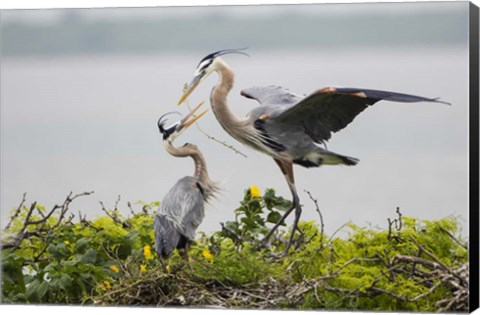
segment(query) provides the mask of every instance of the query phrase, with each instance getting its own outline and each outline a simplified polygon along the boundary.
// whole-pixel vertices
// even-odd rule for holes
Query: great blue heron
[[[338,154],[319,146],[330,139],[332,134],[346,127],[361,112],[366,108],[381,100],[400,102],[445,102],[434,99],[398,93],[358,88],[346,88],[326,87],[318,90],[307,96],[297,95],[277,86],[253,87],[241,91],[241,95],[256,100],[262,105],[255,108],[247,114],[245,118],[239,118],[232,112],[227,104],[227,95],[233,86],[234,74],[231,68],[219,56],[232,53],[247,54],[239,50],[221,50],[208,55],[201,60],[196,68],[193,79],[178,102],[179,106],[210,73],[215,72],[219,75],[219,81],[211,91],[210,99],[212,110],[221,125],[235,140],[273,157],[285,177],[293,197],[292,207],[286,212],[265,237],[262,242],[265,246],[269,238],[290,213],[295,209],[295,216],[292,231],[284,253],[288,253],[301,213],[301,209],[294,179],[293,164],[298,164],[304,167],[317,167],[323,165],[356,165],[359,159]]]
[[[180,249],[185,249],[185,257],[187,257],[188,247],[188,243],[194,239],[196,230],[204,218],[204,203],[210,199],[218,189],[217,185],[208,177],[206,162],[201,152],[196,145],[187,143],[180,147],[174,147],[173,142],[178,135],[185,130],[195,121],[201,117],[207,110],[196,116],[193,115],[203,103],[201,103],[179,121],[167,127],[164,114],[158,121],[158,127],[163,136],[163,143],[165,148],[168,153],[176,157],[191,157],[195,163],[194,176],[186,176],[180,179],[169,191],[163,199],[154,220],[155,247],[158,257],[166,257],[170,255],[175,248]]]

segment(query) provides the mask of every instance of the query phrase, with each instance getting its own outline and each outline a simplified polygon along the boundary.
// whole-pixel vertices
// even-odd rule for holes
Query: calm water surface
[[[236,54],[224,58],[236,70],[236,84],[229,98],[233,111],[242,116],[255,106],[257,102],[240,97],[240,89],[254,85],[281,85],[295,92],[308,94],[319,88],[330,85],[383,89],[445,99],[454,106],[427,103],[405,104],[382,102],[362,113],[348,128],[334,135],[328,146],[330,150],[359,158],[361,163],[354,167],[325,167],[317,169],[296,168],[296,179],[300,197],[304,205],[303,220],[319,220],[305,189],[318,198],[328,234],[348,221],[364,226],[369,224],[387,228],[387,218],[394,218],[397,205],[404,215],[427,219],[436,219],[451,215],[463,217],[463,235],[468,235],[468,77],[467,50],[463,48],[437,49],[412,49],[404,50],[319,52],[300,51],[261,52],[252,50],[250,59]],[[183,84],[190,81],[201,54],[169,55],[112,56],[88,56],[55,58],[3,59],[1,71],[1,214],[3,227],[11,209],[19,203],[23,192],[27,192],[27,202],[37,201],[48,208],[62,201],[70,191],[77,193],[94,190],[96,194],[76,200],[70,209],[92,217],[103,215],[99,201],[112,208],[120,194],[120,211],[128,216],[127,202],[160,200],[177,179],[194,172],[191,159],[172,158],[164,150],[155,122],[162,113],[174,110],[186,111],[185,107],[176,108]],[[210,134],[235,146],[249,156],[245,158],[209,140],[193,127],[176,141],[180,146],[185,142],[197,143],[206,156],[211,177],[222,183],[223,192],[208,208],[206,217],[199,229],[207,232],[219,229],[220,223],[234,218],[234,211],[246,188],[255,184],[263,190],[271,186],[285,197],[289,197],[289,190],[274,162],[268,157],[244,147],[233,140],[222,130],[210,111],[200,122],[201,127]],[[206,99],[217,79],[213,74],[190,98],[191,106]]]

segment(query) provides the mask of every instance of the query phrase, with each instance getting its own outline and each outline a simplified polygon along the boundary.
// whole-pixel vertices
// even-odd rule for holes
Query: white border
[[[99,8],[122,7],[147,7],[174,6],[178,7],[189,6],[225,5],[294,4],[331,3],[339,4],[340,3],[370,3],[415,2],[453,2],[450,0],[405,0],[401,1],[397,0],[352,0],[348,1],[334,0],[326,1],[304,0],[290,1],[292,0],[260,0],[262,1],[231,0],[227,1],[203,0],[192,1],[186,0],[36,0],[17,0],[13,1],[5,0],[0,0],[0,9],[36,9],[59,8]],[[25,312],[29,313],[46,314],[67,314],[71,315],[96,314],[107,315],[115,313],[115,315],[130,315],[132,311],[139,311],[144,315],[158,315],[159,312],[171,314],[180,314],[209,315],[213,313],[214,315],[229,314],[265,314],[265,311],[244,310],[240,311],[208,309],[185,309],[163,308],[164,309],[140,307],[136,308],[124,307],[93,307],[63,306],[38,306],[0,305],[0,310],[2,314],[12,314]],[[315,314],[365,314],[367,313],[349,312],[328,312],[316,311]],[[268,315],[284,315],[286,311],[268,311]],[[475,5],[480,6],[480,0],[471,0]],[[386,314],[390,315],[402,313],[384,313],[376,312],[377,315]],[[480,310],[476,310],[475,314],[480,314]]]
[[[0,0],[0,9],[30,9],[53,8],[95,8],[118,7],[144,7],[167,6],[196,6],[219,5],[232,5],[285,4],[300,4],[323,3],[372,3],[403,2],[434,2],[427,0],[406,0],[402,1],[396,0],[383,0],[379,1],[371,0],[332,0],[326,1],[304,0],[298,0],[294,1],[290,0],[228,0],[199,0],[195,1],[183,0],[36,0],[17,0],[13,1],[5,0]],[[435,0],[435,2],[453,2],[450,0]],[[478,7],[480,0],[472,0]],[[453,0],[459,2],[458,0]]]

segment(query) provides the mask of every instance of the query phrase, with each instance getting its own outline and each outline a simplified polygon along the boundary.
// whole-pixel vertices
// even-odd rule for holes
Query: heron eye
[[[196,75],[203,74],[211,63],[212,63],[212,59],[205,59],[207,60],[202,60],[197,67],[195,74]]]

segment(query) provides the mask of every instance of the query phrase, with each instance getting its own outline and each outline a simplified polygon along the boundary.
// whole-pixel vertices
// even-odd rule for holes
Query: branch
[[[115,203],[114,210],[112,211],[108,211],[105,207],[102,201],[99,201],[100,204],[102,208],[102,211],[106,213],[106,215],[112,219],[115,223],[120,225],[125,228],[127,228],[131,227],[130,223],[124,220],[124,221],[121,220],[118,214],[118,204],[120,200],[120,195],[119,195],[116,202]]]
[[[392,258],[392,260],[391,264],[395,264],[398,260],[399,261],[416,264],[420,264],[426,267],[431,270],[434,270],[438,268],[439,264],[423,258],[413,256],[409,256],[398,254]]]
[[[201,128],[198,122],[195,122],[195,124],[199,131],[203,134],[210,140],[212,140],[222,145],[238,154],[242,155],[243,157],[247,158],[247,155],[243,153],[232,145],[226,143],[226,141],[221,141],[210,135]],[[191,108],[187,100],[186,104],[189,110],[191,110]],[[185,85],[185,89],[186,87],[188,85]]]
[[[127,205],[129,209],[131,214],[134,216],[135,216],[135,213],[130,202],[127,202]]]
[[[397,231],[400,231],[402,228],[403,223],[402,220],[402,215],[400,211],[400,208],[398,207],[396,208],[396,212],[398,215],[398,223],[399,223],[397,227],[396,225]]]
[[[22,199],[19,205],[14,213],[10,219],[9,223],[7,225],[4,230],[5,231],[7,231],[10,227],[13,222],[19,215],[23,207],[26,200],[26,192],[25,192],[22,197]]]
[[[420,248],[419,249],[433,260],[439,265],[446,271],[452,275],[456,277],[463,283],[467,282],[466,281],[463,277],[453,270],[447,266],[442,262],[432,253],[427,250],[421,245],[417,243],[416,245]]]
[[[314,203],[316,208],[316,212],[318,213],[320,220],[321,225],[320,234],[320,249],[324,248],[323,247],[324,226],[324,224],[323,217],[318,205],[318,200],[312,196],[310,192],[306,190],[304,190],[309,196],[309,197]]]
[[[459,240],[450,232],[442,227],[440,227],[440,230],[448,235],[453,240],[459,245],[468,250],[468,245],[463,243]]]
[[[58,227],[62,222],[69,208],[70,203],[80,196],[91,195],[93,191],[78,194],[72,197],[72,191],[68,194],[62,205],[54,205],[50,211],[44,216],[42,212],[42,218],[38,220],[31,220],[32,214],[37,208],[37,202],[33,202],[28,210],[22,226],[20,230],[16,235],[12,237],[13,242],[2,244],[2,248],[13,248],[14,250],[18,249],[23,240],[27,239],[31,236],[35,236],[43,238],[46,238],[46,233]],[[53,214],[57,209],[61,209],[57,222],[53,226],[46,228],[48,221]],[[27,232],[27,227],[33,225],[36,227],[32,230]],[[23,207],[24,200],[23,200],[19,209]],[[14,214],[18,216],[18,211]],[[40,256],[36,257],[37,261]]]
[[[224,230],[233,235],[238,241],[243,242],[247,242],[247,240],[242,236],[236,233],[236,232],[229,228],[224,225],[224,223],[220,223],[222,230]]]

